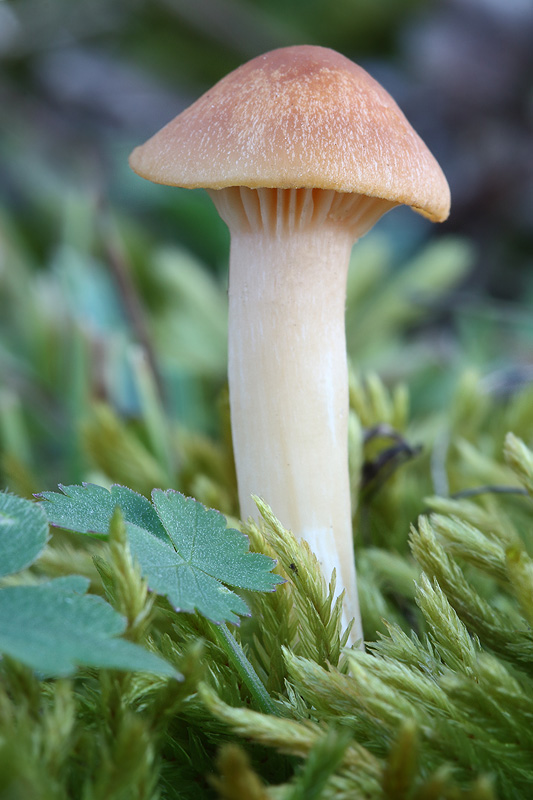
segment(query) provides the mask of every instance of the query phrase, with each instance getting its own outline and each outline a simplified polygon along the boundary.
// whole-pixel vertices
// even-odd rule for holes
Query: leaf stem
[[[242,679],[250,691],[257,704],[262,712],[270,715],[281,716],[279,712],[242,648],[225,623],[213,626],[218,640]]]

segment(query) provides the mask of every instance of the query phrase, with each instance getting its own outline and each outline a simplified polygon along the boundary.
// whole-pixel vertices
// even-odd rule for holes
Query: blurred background
[[[118,481],[144,492],[156,486],[177,486],[224,510],[236,511],[225,385],[228,234],[205,193],[151,185],[131,173],[127,154],[237,65],[271,48],[300,43],[329,45],[365,67],[394,97],[441,164],[452,190],[452,215],[447,223],[435,227],[406,209],[395,209],[355,248],[348,289],[347,334],[354,375],[377,373],[386,388],[402,382],[409,389],[412,417],[421,420],[444,412],[466,370],[477,372],[484,392],[504,397],[533,382],[533,2],[525,0],[226,0],[0,0],[0,486],[25,494],[83,480]]]

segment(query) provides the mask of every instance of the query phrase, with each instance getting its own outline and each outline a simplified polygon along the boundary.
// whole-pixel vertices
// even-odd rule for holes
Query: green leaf
[[[191,612],[196,610],[214,622],[230,622],[238,624],[238,615],[250,615],[245,602],[225,585],[256,591],[272,591],[283,579],[272,572],[275,562],[265,555],[249,552],[248,538],[235,529],[228,529],[223,515],[173,490],[153,490],[152,503],[126,488],[115,486],[110,491],[90,484],[79,486],[60,487],[63,494],[47,492],[40,495],[47,501],[46,508],[51,524],[83,533],[106,534],[113,511],[118,505],[123,513],[130,546],[151,589],[166,596],[176,610]]]
[[[0,497],[0,576],[13,574],[29,566],[35,561],[46,545],[48,534],[48,522],[44,510],[36,504],[28,500],[8,494],[2,493]]]
[[[46,677],[60,677],[72,674],[78,665],[102,668],[137,671],[181,678],[179,674],[168,662],[133,643],[116,637],[123,633],[127,622],[100,597],[85,594],[89,585],[89,580],[80,576],[69,576],[35,586],[10,586],[0,590],[0,651],[22,662]]]
[[[120,507],[125,523],[131,522],[168,542],[168,537],[151,503],[143,496],[126,487],[114,485],[108,490],[96,484],[85,484],[81,485],[59,486],[62,494],[54,492],[44,492],[36,496],[48,501],[50,505],[45,506],[50,523],[55,526],[79,533],[88,533],[107,537],[112,516],[116,508]]]

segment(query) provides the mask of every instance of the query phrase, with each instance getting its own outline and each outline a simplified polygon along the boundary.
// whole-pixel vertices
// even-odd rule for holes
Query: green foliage
[[[88,456],[93,464],[105,475],[113,475],[116,480],[143,494],[148,494],[154,486],[167,486],[171,479],[154,456],[147,445],[140,440],[108,405],[100,404],[94,407],[85,419],[81,428],[81,436]]]
[[[82,576],[71,575],[35,585],[8,585],[0,588],[0,652],[25,664],[45,676],[69,676],[78,665],[134,671],[139,670],[167,676],[180,677],[176,670],[161,658],[129,642],[117,637],[126,630],[126,621],[99,597],[86,595],[90,582]],[[26,500],[8,495],[0,495],[0,552],[3,576],[8,576],[30,566],[42,552],[48,536],[48,525],[42,508]]]
[[[81,533],[106,534],[115,508],[120,508],[124,516],[129,545],[151,589],[166,596],[176,611],[197,611],[215,622],[238,622],[238,616],[249,613],[246,603],[223,584],[254,591],[270,591],[283,580],[271,571],[275,563],[265,555],[248,552],[248,541],[239,531],[226,527],[226,520],[220,513],[206,508],[196,501],[175,491],[153,490],[151,503],[145,498],[124,487],[114,485],[109,492],[101,487],[87,484],[82,486],[61,487],[62,493],[44,492],[41,496],[47,501],[46,510],[51,524]]]
[[[397,330],[420,322],[426,318],[435,302],[453,288],[470,269],[474,255],[470,246],[463,240],[452,237],[442,238],[428,245],[413,258],[399,268],[393,261],[394,255],[387,240],[375,233],[354,248],[348,282],[348,304],[346,320],[348,352],[357,356],[358,363],[376,369],[377,365],[384,367],[383,358],[392,359],[398,356],[398,342],[393,342]],[[417,349],[417,372],[423,367],[422,361],[428,358],[422,343]]]
[[[242,797],[246,797],[250,800],[268,800],[269,796],[265,789],[261,780],[251,767],[249,760],[245,752],[235,745],[228,744],[222,747],[217,763],[220,774],[220,778],[213,776],[211,780],[212,785],[217,789],[219,795],[222,800],[237,800]]]
[[[532,656],[529,627],[533,586],[533,572],[528,551],[532,540],[522,539],[513,521],[513,496],[489,494],[489,511],[473,500],[435,499],[429,502],[449,512],[422,516],[411,534],[411,547],[420,571],[414,596],[421,613],[420,634],[407,634],[397,625],[387,624],[387,630],[367,653],[347,651],[347,664],[341,669],[316,657],[297,655],[298,638],[284,647],[284,677],[297,727],[223,704],[211,693],[202,690],[207,705],[239,735],[308,759],[310,770],[313,750],[313,724],[326,724],[331,733],[338,726],[350,733],[341,762],[332,776],[321,770],[326,782],[323,797],[432,797],[527,798],[532,781],[530,721],[533,710]],[[511,433],[506,439],[505,456],[517,479],[527,485],[531,471],[531,451]],[[291,797],[300,780],[295,776],[290,790],[278,796]],[[469,785],[473,768],[481,776]],[[346,754],[352,754],[352,770],[347,765]],[[389,569],[385,553],[381,570]],[[370,753],[378,760],[371,767]]]
[[[264,502],[256,498],[256,502],[264,523],[260,527],[250,522],[244,527],[255,549],[272,553],[278,561],[287,583],[284,591],[286,598],[280,601],[292,606],[297,622],[295,630],[292,625],[287,628],[287,633],[292,632],[293,643],[299,640],[302,651],[320,663],[338,663],[349,632],[341,629],[342,606],[340,598],[335,598],[335,579],[332,575],[328,584],[323,576],[317,559],[305,541],[300,541],[289,531],[283,528],[270,509]],[[263,602],[269,602],[269,598],[263,597]],[[267,652],[271,649],[266,645]]]
[[[48,537],[48,524],[46,515],[41,508],[22,499],[3,492],[0,496],[0,576],[5,576],[18,572],[33,563],[45,547]]]
[[[96,587],[122,615],[123,644],[147,646],[184,675],[182,683],[143,673],[88,670],[86,681],[69,689],[65,703],[19,665],[23,658],[5,661],[2,679],[13,698],[33,698],[33,711],[15,710],[6,699],[0,722],[17,731],[18,747],[27,754],[26,727],[32,714],[39,713],[38,742],[55,713],[70,738],[62,741],[61,769],[56,774],[42,752],[29,756],[28,786],[45,770],[44,784],[61,796],[69,774],[77,773],[89,798],[107,791],[112,799],[135,786],[141,797],[193,797],[200,782],[206,797],[296,800],[301,797],[484,800],[527,798],[533,775],[530,758],[533,711],[533,643],[530,632],[533,580],[530,498],[533,454],[520,437],[508,434],[499,460],[491,441],[471,435],[469,448],[448,452],[448,459],[465,481],[504,478],[513,495],[482,483],[463,497],[429,497],[424,455],[399,462],[373,493],[364,495],[365,464],[375,461],[391,439],[398,445],[410,430],[405,401],[374,378],[352,395],[365,423],[360,439],[359,514],[377,514],[378,499],[401,515],[393,530],[408,523],[401,495],[418,475],[420,518],[411,528],[410,550],[371,546],[359,551],[364,621],[368,630],[380,608],[387,619],[377,640],[364,652],[344,648],[347,632],[340,629],[340,606],[306,543],[296,541],[260,500],[261,523],[244,526],[253,552],[262,554],[255,571],[247,566],[256,560],[241,533],[227,532],[224,517],[175,492],[155,491],[151,501],[123,487],[74,486],[43,495],[53,524],[98,535],[79,542],[98,548]],[[244,590],[252,615],[234,632],[195,613],[177,614],[149,591],[162,547],[172,550],[171,570],[176,570],[176,554],[188,555],[193,538],[214,545],[213,556],[203,548],[203,564],[221,564],[238,586],[261,584],[261,591]],[[34,586],[5,586],[0,593],[33,589],[53,595],[54,585],[73,590],[62,534],[55,545],[55,537],[37,562],[42,572],[62,570],[65,578]],[[106,654],[90,637],[107,625],[105,613],[96,624],[88,609],[78,630],[90,651]],[[88,747],[94,775],[79,770],[72,748],[78,740]],[[465,403],[456,423],[480,412],[474,404]],[[66,625],[51,632],[60,654],[61,635],[73,638]],[[124,748],[133,747],[130,732],[136,731],[135,765],[130,765]],[[111,611],[99,598],[73,592],[78,602],[88,598]],[[21,774],[15,759],[6,774]],[[54,601],[38,604],[53,615]],[[42,521],[42,506],[33,506],[36,516]],[[166,582],[156,590],[168,594]]]
[[[175,670],[162,659],[125,640],[117,638],[126,628],[125,622],[102,598],[86,595],[88,580],[73,575],[68,578],[59,578],[37,586],[8,586],[0,590],[0,651],[22,662],[46,676],[65,676],[73,673],[77,664],[110,669],[152,672],[163,675],[178,677]]]

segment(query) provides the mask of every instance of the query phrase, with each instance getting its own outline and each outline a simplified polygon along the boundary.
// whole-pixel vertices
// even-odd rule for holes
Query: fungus
[[[282,48],[258,57],[229,74],[131,155],[130,164],[139,175],[157,183],[207,190],[231,234],[229,293],[229,383],[232,426],[241,515],[258,517],[252,494],[262,496],[285,526],[306,540],[318,558],[326,578],[336,569],[338,593],[344,591],[344,622],[355,619],[351,642],[362,637],[356,582],[348,470],[347,433],[349,405],[344,316],[347,271],[352,245],[394,206],[404,203],[433,221],[443,221],[449,213],[449,189],[439,165],[386,91],[361,68],[333,50],[312,46]]]

